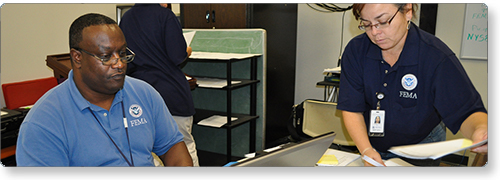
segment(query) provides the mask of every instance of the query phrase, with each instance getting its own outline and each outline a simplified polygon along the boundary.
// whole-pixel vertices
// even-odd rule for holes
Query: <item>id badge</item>
[[[384,131],[385,115],[385,111],[383,110],[371,110],[370,121],[369,132],[369,136],[372,137],[384,137]]]

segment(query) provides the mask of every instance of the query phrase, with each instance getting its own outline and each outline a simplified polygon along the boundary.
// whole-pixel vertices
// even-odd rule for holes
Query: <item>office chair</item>
[[[314,100],[305,100],[303,107],[304,109],[303,125],[302,129],[304,133],[312,137],[315,137],[322,134],[332,131],[336,133],[336,136],[332,143],[334,144],[346,146],[355,146],[354,142],[348,133],[343,121],[341,111],[336,109],[338,103],[329,102]]]
[[[17,109],[24,106],[32,105],[44,94],[49,90],[54,87],[58,84],[56,77],[50,77],[46,78],[25,81],[10,83],[2,84],[2,88],[5,101],[7,109]]]

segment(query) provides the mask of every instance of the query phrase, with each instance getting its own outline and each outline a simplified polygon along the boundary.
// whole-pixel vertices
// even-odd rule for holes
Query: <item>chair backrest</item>
[[[48,77],[50,78],[45,78],[18,82],[2,84],[2,88],[5,101],[7,109],[16,109],[23,106],[33,105],[37,100],[49,90],[54,87],[58,84],[56,77]]]
[[[312,137],[315,137],[328,132],[332,131],[336,133],[336,136],[332,143],[347,146],[355,146],[354,142],[347,131],[343,121],[341,111],[336,109],[338,103],[320,101],[314,100],[305,100],[303,106],[304,110],[303,121],[303,127],[302,129],[304,133]]]

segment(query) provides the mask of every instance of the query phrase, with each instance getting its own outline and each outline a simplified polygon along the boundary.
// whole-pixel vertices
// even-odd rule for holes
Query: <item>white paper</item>
[[[322,72],[327,73],[341,73],[341,67],[337,67],[333,68],[329,68],[323,70],[325,71]]]
[[[407,158],[418,159],[434,159],[434,160],[453,153],[475,147],[485,144],[487,140],[481,142],[473,145],[471,140],[463,138],[459,139],[432,143],[409,145],[393,147],[387,150],[397,155],[402,156]]]
[[[208,52],[192,52],[191,56],[188,58],[195,59],[208,59],[221,60],[240,59],[244,59],[256,56],[260,56],[262,54],[249,54],[231,53],[226,53]]]
[[[227,123],[227,118],[226,116],[214,115],[207,118],[199,122],[198,121],[198,125],[202,125],[207,126],[216,127],[220,128],[221,127]],[[237,120],[237,118],[232,116],[231,121]]]
[[[385,160],[384,163],[387,167],[392,166],[415,166],[399,158],[390,158],[392,159]]]
[[[346,166],[352,162],[360,158],[360,155],[343,151],[332,149],[328,148],[324,154],[325,155],[329,155],[334,154],[338,161],[338,163],[337,165],[333,165],[317,164],[319,166]]]
[[[8,112],[1,111],[1,115],[9,114],[8,113]]]
[[[373,159],[365,155],[361,158],[369,163],[374,166],[379,167],[386,167]]]
[[[193,39],[196,32],[197,31],[193,31],[189,32],[183,33],[186,43],[187,46],[191,46],[190,45]]]
[[[373,165],[377,167],[381,167],[398,166],[413,166],[413,165],[399,158],[392,158],[384,161],[385,166],[379,163],[373,159],[365,155],[364,157],[363,155],[363,160],[364,160]]]
[[[269,152],[267,153],[283,148],[280,146],[275,146],[277,147],[269,148],[262,151],[267,152]]]
[[[207,78],[197,78],[197,83],[199,87],[216,88],[222,88],[226,86],[227,86],[227,80],[225,79]],[[231,81],[231,84],[236,84],[241,83],[241,81]]]

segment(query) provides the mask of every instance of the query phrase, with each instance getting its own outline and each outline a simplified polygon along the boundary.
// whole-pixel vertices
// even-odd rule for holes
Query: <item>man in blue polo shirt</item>
[[[389,159],[397,156],[387,151],[390,147],[404,145],[442,141],[446,139],[445,125],[455,134],[460,130],[465,137],[471,139],[475,143],[487,139],[487,117],[486,110],[479,95],[456,56],[444,43],[434,36],[421,30],[411,22],[416,8],[413,4],[353,4],[353,13],[360,22],[359,28],[367,32],[352,39],[346,47],[342,57],[342,71],[338,109],[342,110],[344,121],[348,131],[362,155],[368,156],[383,164],[382,159]],[[438,166],[440,161],[404,159],[415,165],[424,166]],[[487,144],[471,150],[480,153],[487,153]],[[378,118],[382,126],[373,126]]]
[[[68,75],[67,80],[49,91],[37,101],[26,117],[20,129],[16,153],[17,166],[154,166],[152,152],[157,154],[166,166],[192,166],[192,161],[176,124],[158,92],[145,82],[125,75],[128,62],[132,61],[135,55],[127,47],[124,35],[114,20],[99,14],[90,13],[79,17],[72,24],[70,28],[70,52],[72,68]]]

